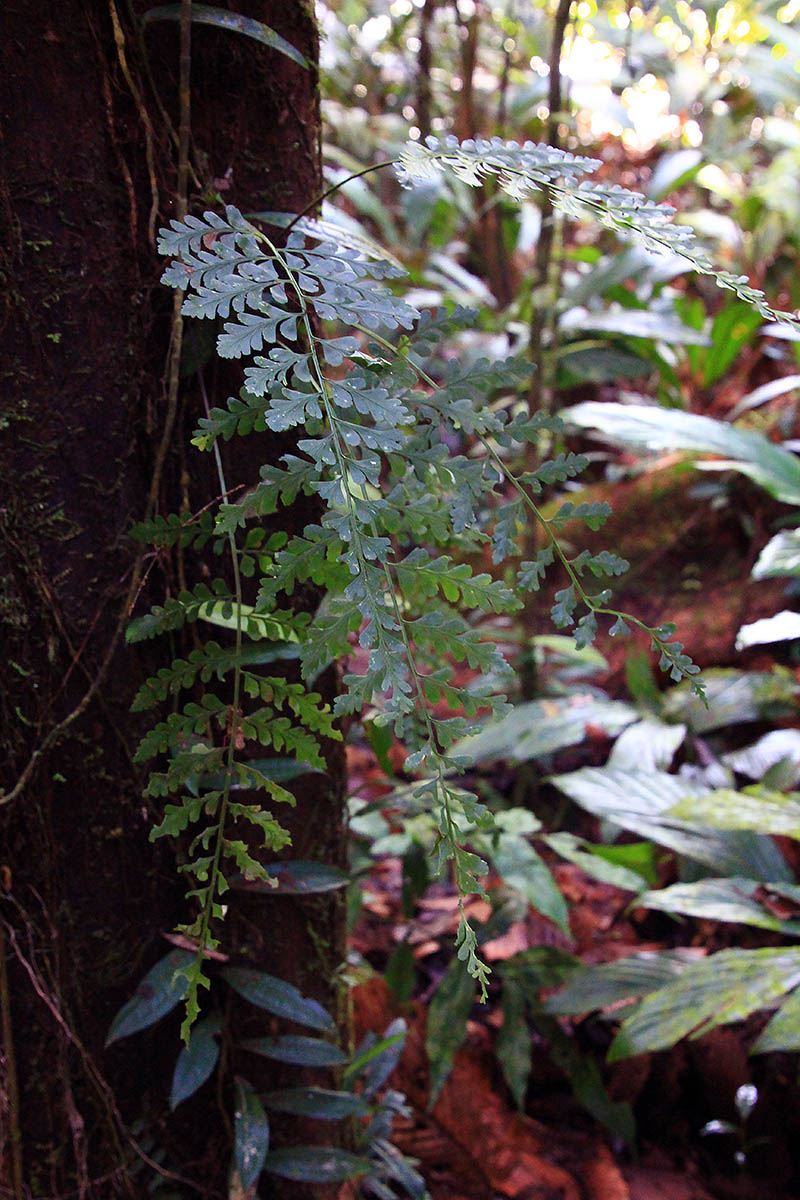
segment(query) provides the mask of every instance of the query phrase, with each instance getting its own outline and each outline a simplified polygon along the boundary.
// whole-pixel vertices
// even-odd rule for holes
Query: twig
[[[108,0],[109,8],[117,54],[121,69],[143,124],[145,133],[145,151],[151,191],[151,207],[148,223],[148,234],[151,244],[155,247],[155,229],[159,205],[159,194],[155,169],[154,134],[151,120],[143,101],[141,93],[132,75],[127,60],[124,34],[117,11],[114,0]]]

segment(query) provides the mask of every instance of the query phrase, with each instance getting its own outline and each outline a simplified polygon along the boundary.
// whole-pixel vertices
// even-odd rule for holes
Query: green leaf
[[[647,718],[624,729],[613,746],[609,760],[610,764],[624,769],[636,767],[640,770],[657,769],[668,769],[677,750],[684,740],[687,730],[685,725],[668,725],[654,718]]]
[[[800,529],[782,530],[772,538],[762,550],[751,574],[754,579],[761,579],[785,576],[800,576]]]
[[[343,1077],[350,1087],[356,1079],[363,1079],[362,1095],[371,1099],[389,1078],[400,1059],[407,1035],[407,1024],[403,1018],[397,1018],[390,1023],[381,1039],[371,1032],[365,1035]]]
[[[705,333],[692,329],[675,316],[645,309],[627,309],[620,307],[602,312],[592,311],[580,306],[566,311],[559,322],[559,331],[566,333],[581,331],[602,332],[636,338],[643,338],[667,341],[671,344],[688,344],[709,346],[709,338]],[[759,325],[762,318],[756,313]]]
[[[721,1025],[743,1019],[794,989],[800,982],[800,950],[768,949],[753,950],[724,950],[699,963],[687,967],[678,979],[645,998],[634,1013],[624,1021],[609,1053],[609,1061],[670,1047],[685,1036],[698,1037]]]
[[[526,1022],[527,989],[520,979],[503,971],[503,988],[502,1001],[503,1023],[495,1041],[495,1053],[518,1109],[523,1112],[528,1082],[531,1070],[532,1038]]]
[[[432,1107],[451,1069],[456,1052],[465,1040],[467,1018],[475,1000],[475,984],[459,960],[455,957],[451,962],[429,1005],[427,1027],[426,1046],[430,1067],[430,1097],[429,1106]]]
[[[721,789],[699,797],[689,798],[677,803],[668,810],[669,815],[721,830],[753,830],[763,834],[780,835],[800,839],[800,795],[789,796],[776,791],[751,788],[742,793],[731,789]]]
[[[543,1012],[556,1016],[578,1015],[611,1007],[616,1008],[620,1003],[638,999],[670,983],[696,961],[696,956],[689,951],[659,953],[647,952],[601,965],[579,966],[569,976],[566,986],[543,1002]]]
[[[363,1115],[369,1108],[363,1098],[348,1092],[333,1091],[315,1087],[300,1087],[271,1092],[264,1095],[264,1103],[268,1108],[278,1111],[320,1119],[338,1119],[346,1117]]]
[[[328,1012],[315,1000],[303,996],[294,986],[268,974],[243,968],[229,967],[223,969],[221,973],[230,986],[251,1003],[274,1014],[325,1032],[334,1032],[335,1023]]]
[[[189,951],[173,950],[158,962],[139,983],[133,997],[119,1010],[112,1023],[106,1041],[106,1045],[151,1026],[180,1003],[188,994],[188,981],[184,974],[193,964],[196,956]]]
[[[644,894],[638,902],[648,908],[717,921],[740,923],[796,936],[800,933],[800,920],[780,920],[760,903],[758,897],[764,886],[746,878],[732,877],[724,879],[704,879],[694,882],[676,884]]]
[[[246,35],[262,43],[284,55],[308,70],[310,65],[300,52],[271,28],[264,23],[228,10],[193,2],[191,6],[191,21],[206,24]],[[181,4],[170,4],[145,11],[141,19],[143,25],[162,20],[180,20]]]
[[[647,881],[635,871],[606,859],[596,852],[606,847],[596,848],[571,834],[567,833],[556,833],[546,836],[544,840],[557,854],[578,866],[588,875],[612,886],[637,893],[641,892],[647,885]]]
[[[744,832],[714,831],[701,823],[677,818],[671,812],[677,804],[707,795],[710,789],[702,783],[656,771],[641,772],[608,766],[604,768],[588,768],[553,778],[554,785],[592,814],[705,864],[721,876],[743,876],[765,881],[790,880],[791,873],[782,855],[770,838]]]
[[[800,613],[789,610],[784,610],[771,617],[758,620],[740,627],[736,639],[735,648],[740,651],[755,645],[760,645],[786,641],[797,641],[800,637]]]
[[[775,768],[780,768],[787,788],[795,785],[800,774],[800,729],[776,729],[770,731],[753,744],[723,755],[721,760],[736,772],[760,781],[769,772],[773,772]],[[772,781],[771,786],[779,786]]]
[[[253,1087],[242,1078],[235,1079],[235,1108],[233,1165],[240,1178],[242,1189],[247,1190],[255,1183],[264,1166],[269,1144],[269,1123],[263,1107]]]
[[[761,314],[749,304],[735,301],[726,305],[715,317],[712,328],[710,348],[704,356],[703,369],[703,386],[709,388],[720,379],[734,362],[745,345],[752,340],[763,323]]]
[[[541,857],[523,837],[501,834],[493,845],[483,843],[484,851],[490,858],[495,869],[506,884],[519,892],[533,908],[551,920],[566,934],[570,936],[567,905],[549,869]]]
[[[242,1049],[279,1061],[306,1066],[337,1066],[345,1064],[349,1057],[337,1046],[325,1040],[300,1036],[284,1035],[279,1037],[267,1037],[248,1040],[241,1043]]]
[[[517,762],[538,758],[564,748],[580,744],[587,736],[587,726],[599,727],[612,736],[636,720],[638,715],[635,709],[623,703],[605,700],[560,698],[536,701],[518,705],[505,717],[486,724],[481,732],[456,744],[453,754],[464,758],[470,765],[502,758]]]
[[[219,1047],[215,1037],[221,1030],[222,1023],[218,1015],[196,1023],[191,1030],[188,1043],[182,1050],[178,1058],[172,1080],[170,1099],[170,1106],[173,1111],[180,1103],[194,1094],[211,1075],[219,1058]]]
[[[795,713],[798,685],[790,672],[777,669],[770,672],[753,671],[749,672],[728,668],[713,668],[704,672],[708,705],[692,694],[688,685],[682,684],[668,692],[664,700],[664,715],[667,719],[684,721],[693,732],[701,734],[741,722],[757,720],[773,721]]]
[[[325,1184],[353,1178],[367,1171],[370,1167],[369,1159],[334,1147],[298,1146],[293,1148],[282,1148],[269,1153],[264,1163],[264,1170],[280,1177],[298,1182]]]
[[[784,1002],[753,1045],[750,1052],[754,1054],[775,1051],[793,1051],[800,1050],[800,989],[795,989]]]
[[[777,499],[796,506],[800,505],[800,462],[797,457],[758,433],[744,430],[706,416],[653,406],[587,402],[566,410],[563,415],[570,424],[595,429],[611,441],[657,451],[684,450],[699,454],[717,454],[726,461],[697,464],[708,470],[734,469],[747,475]]]

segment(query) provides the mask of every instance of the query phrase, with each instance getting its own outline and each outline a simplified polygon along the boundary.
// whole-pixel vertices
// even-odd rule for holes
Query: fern
[[[215,679],[231,692],[189,701],[146,734],[137,756],[170,755],[167,767],[150,778],[149,795],[188,794],[167,809],[154,837],[197,829],[187,866],[200,914],[184,928],[200,951],[190,974],[188,1018],[192,1018],[203,981],[202,953],[216,943],[213,924],[221,916],[226,864],[246,876],[264,879],[264,870],[242,837],[228,833],[228,825],[256,827],[266,850],[283,846],[286,832],[262,808],[235,803],[230,792],[237,781],[262,788],[280,803],[291,797],[237,756],[249,742],[288,752],[304,763],[321,764],[317,738],[340,736],[331,721],[371,704],[409,748],[406,769],[422,776],[413,788],[414,802],[436,814],[439,864],[451,863],[460,895],[480,890],[485,864],[465,844],[460,829],[487,823],[479,802],[449,780],[460,764],[453,744],[473,729],[475,714],[505,709],[500,687],[508,669],[483,617],[518,609],[518,593],[488,574],[474,574],[463,558],[489,542],[494,564],[510,564],[517,590],[538,589],[547,571],[559,567],[565,578],[552,610],[556,625],[573,628],[578,646],[591,644],[604,617],[615,635],[637,626],[647,634],[663,670],[702,693],[696,670],[670,625],[653,628],[612,608],[606,581],[627,569],[625,561],[607,550],[569,555],[558,530],[578,520],[597,530],[611,512],[606,505],[566,502],[550,517],[535,503],[542,490],[577,477],[588,462],[581,454],[561,454],[529,471],[513,469],[527,443],[538,447],[561,429],[557,417],[526,413],[515,395],[530,370],[523,359],[430,366],[442,336],[474,319],[468,311],[420,313],[391,289],[403,272],[397,263],[320,222],[299,220],[281,248],[230,206],[224,215],[191,216],[161,231],[159,250],[171,259],[163,282],[186,291],[183,313],[202,319],[220,318],[219,355],[246,358],[243,392],[200,420],[192,443],[217,457],[221,497],[214,514],[169,516],[136,531],[161,546],[206,546],[231,555],[236,587],[200,583],[133,622],[127,637],[137,641],[199,619],[235,633],[233,648],[209,641],[144,683],[134,703],[142,709]],[[619,188],[585,182],[598,163],[542,145],[428,139],[408,146],[395,166],[404,186],[447,171],[471,187],[491,176],[513,198],[544,188],[558,205],[658,251],[668,249],[774,317],[763,296],[737,277],[713,269],[697,248],[690,230],[670,223],[672,210]],[[364,669],[345,675],[345,691],[330,714],[306,687],[246,669],[244,637],[296,643],[307,685],[329,661],[348,655],[354,638],[366,653]],[[219,442],[266,430],[297,433],[295,449],[262,468],[260,483],[235,501],[222,475]],[[318,495],[324,514],[297,537],[265,536],[257,522],[302,495]],[[487,974],[462,907],[457,950],[485,995]],[[314,619],[285,609],[296,588],[310,582],[327,594]],[[533,560],[519,561],[519,534],[533,520],[546,541]],[[483,678],[467,695],[455,685],[453,663],[465,662]],[[258,582],[255,604],[243,602],[242,576]],[[437,551],[456,537],[460,562]],[[471,453],[452,453],[453,436],[469,440]]]

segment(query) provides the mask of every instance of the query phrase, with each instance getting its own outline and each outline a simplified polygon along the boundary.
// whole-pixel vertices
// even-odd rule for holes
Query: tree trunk
[[[177,1014],[103,1051],[109,1023],[146,971],[171,948],[163,936],[188,914],[172,845],[147,840],[158,814],[141,800],[142,772],[131,760],[143,724],[128,711],[139,682],[182,648],[151,643],[126,649],[122,633],[132,606],[141,613],[193,568],[189,560],[138,559],[127,532],[144,514],[149,496],[158,512],[203,508],[219,491],[187,442],[202,407],[195,366],[208,358],[210,340],[205,325],[185,339],[178,406],[171,412],[168,363],[173,298],[158,282],[162,266],[152,244],[153,228],[174,216],[179,115],[179,26],[174,19],[137,24],[149,0],[8,0],[0,49],[0,262],[4,395],[0,424],[0,750],[0,1030],[0,1195],[18,1198],[145,1196],[160,1176],[170,1195],[228,1196],[232,1070],[243,1068],[226,1052],[221,1075],[170,1116],[166,1098],[179,1047]],[[245,211],[301,210],[321,191],[316,31],[310,4],[241,0],[236,10],[267,23],[305,55],[310,71],[247,36],[195,23],[191,25],[191,210],[231,203]],[[272,971],[334,1007],[333,974],[343,955],[342,900],[304,905],[249,898],[231,927],[231,956]],[[343,754],[328,746],[328,780],[298,791],[293,856],[342,863]],[[217,404],[240,386],[240,373],[207,362],[203,384]],[[233,464],[228,486],[253,479],[253,458]],[[274,443],[263,438],[256,454],[275,453]],[[310,517],[306,510],[288,518],[300,528]],[[248,1032],[267,1015],[251,1009]]]

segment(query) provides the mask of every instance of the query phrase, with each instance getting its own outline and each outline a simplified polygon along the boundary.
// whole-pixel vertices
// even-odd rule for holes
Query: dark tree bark
[[[184,338],[182,381],[171,427],[168,357],[173,319],[172,297],[161,286],[151,230],[175,214],[179,31],[175,20],[137,25],[148,0],[7,0],[0,43],[0,260],[3,396],[0,418],[0,872],[0,1195],[21,1198],[144,1196],[160,1172],[172,1195],[227,1196],[232,1070],[242,1065],[226,1050],[223,1075],[170,1117],[165,1099],[178,1049],[178,1015],[103,1051],[110,1020],[144,973],[170,949],[163,935],[189,916],[172,846],[147,840],[158,814],[141,800],[142,772],[131,759],[142,724],[128,712],[137,684],[181,645],[126,648],[121,635],[132,603],[140,612],[194,568],[190,561],[138,560],[127,532],[152,500],[158,512],[202,508],[218,491],[206,466],[188,453],[188,437],[202,408],[195,366],[209,357],[208,329]],[[321,190],[316,32],[310,3],[242,0],[235,9],[269,24],[306,55],[310,71],[249,38],[194,23],[191,28],[191,209],[214,206],[217,194],[246,211],[304,209]],[[271,970],[335,1007],[333,973],[343,954],[341,900],[310,905],[247,898],[231,923],[226,948],[234,958]],[[299,790],[292,857],[342,862],[343,755],[328,746],[328,779]],[[231,465],[229,484],[245,482],[276,446],[264,439]],[[236,370],[224,372],[206,361],[204,384],[216,404],[241,385]],[[267,1032],[257,1010],[250,1010],[248,1034]],[[312,516],[308,511],[289,516],[300,527]]]

